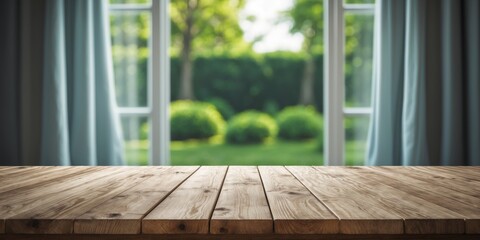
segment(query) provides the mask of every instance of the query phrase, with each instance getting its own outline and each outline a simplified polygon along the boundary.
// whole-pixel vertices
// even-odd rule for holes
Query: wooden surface
[[[0,167],[0,239],[26,239],[30,237],[51,238],[46,235],[60,239],[97,239],[101,236],[113,239],[120,236],[127,239],[181,239],[186,237],[194,239],[244,239],[246,235],[251,239],[273,239],[277,236],[286,239],[366,239],[375,238],[420,239],[434,236],[446,239],[480,239],[480,167],[319,167],[215,166],[209,167],[186,166],[182,167]]]

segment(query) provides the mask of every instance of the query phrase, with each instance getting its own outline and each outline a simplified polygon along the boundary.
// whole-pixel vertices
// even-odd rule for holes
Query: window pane
[[[152,1],[150,0],[110,0],[110,4],[144,4],[149,3]]]
[[[344,0],[344,3],[349,4],[374,4],[375,2],[375,0]]]
[[[171,112],[171,165],[321,165],[323,160],[322,112],[323,102],[323,0],[248,0],[198,1],[195,8],[188,8],[184,0],[170,0],[171,32]],[[214,106],[224,120],[217,124],[218,116],[210,111]],[[183,101],[190,98],[195,104]],[[193,16],[193,21],[188,21],[187,16]],[[211,107],[204,107],[203,103],[208,103]],[[303,105],[311,105],[306,110]],[[214,116],[211,122],[209,116]]]
[[[118,12],[111,12],[110,18],[111,26],[112,50],[116,91],[117,102],[120,107],[126,107],[147,106],[148,92],[147,88],[148,84],[148,55],[149,57],[148,41],[150,33],[150,12],[128,12],[120,11]]]
[[[346,13],[345,18],[345,54],[345,106],[350,107],[370,107],[371,96],[373,49],[373,37],[374,19],[373,15],[356,14]]]
[[[366,146],[367,137],[369,125],[369,120],[370,120],[368,116],[360,116],[356,117],[345,117],[344,123],[345,127],[345,165],[364,165]]]
[[[148,165],[149,147],[149,138],[148,121],[148,117],[128,116],[123,116],[121,119],[122,128],[124,137],[125,145],[125,158],[127,162],[127,165]]]

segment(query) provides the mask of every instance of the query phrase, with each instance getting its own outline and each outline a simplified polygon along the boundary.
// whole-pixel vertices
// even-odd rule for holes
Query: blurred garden
[[[171,20],[171,102],[170,109],[171,165],[323,165],[323,0],[287,0],[289,5],[276,15],[274,24],[285,24],[290,35],[301,36],[302,42],[298,50],[278,49],[274,51],[259,51],[255,45],[266,38],[266,34],[258,34],[249,40],[245,37],[248,26],[255,25],[259,16],[245,11],[250,0],[171,0],[170,8]],[[149,107],[149,61],[150,11],[111,13],[112,52],[114,64],[116,93],[118,106],[128,108]],[[371,45],[373,34],[373,17],[352,15],[346,16],[345,79],[345,106],[361,107],[370,105]],[[130,165],[147,165],[149,154],[149,116],[122,116],[122,127],[125,140],[126,158]],[[368,117],[345,118],[345,159],[347,165],[363,165],[366,135],[369,121]],[[111,3],[146,3],[148,0],[111,0]]]

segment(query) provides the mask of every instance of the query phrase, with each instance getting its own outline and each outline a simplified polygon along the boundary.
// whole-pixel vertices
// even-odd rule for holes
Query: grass
[[[301,142],[273,141],[265,144],[245,145],[232,145],[219,142],[195,141],[173,141],[171,144],[171,164],[174,165],[323,165],[323,156],[319,150],[315,140]],[[126,157],[129,165],[148,165],[148,141],[131,141],[126,143]],[[365,144],[362,142],[355,142],[351,141],[346,143],[346,165],[363,165],[363,160]]]

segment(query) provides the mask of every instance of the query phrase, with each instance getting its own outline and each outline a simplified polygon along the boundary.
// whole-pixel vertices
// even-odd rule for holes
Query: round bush
[[[230,120],[227,129],[226,138],[227,142],[235,144],[255,143],[259,143],[263,142],[267,139],[275,136],[277,131],[276,121],[267,114],[256,111],[246,111],[235,116]]]
[[[234,109],[233,108],[228,102],[223,99],[219,98],[212,98],[207,101],[207,102],[215,106],[220,113],[224,119],[230,119],[235,113]]]
[[[317,136],[321,130],[323,124],[322,117],[317,112],[314,107],[310,106],[294,106],[292,107],[288,107],[282,110],[279,114],[277,118],[277,122],[279,127],[279,137],[284,139],[291,140],[300,140],[313,138]]]
[[[224,128],[225,122],[221,115],[213,105],[208,103],[191,101],[189,100],[181,100],[170,103],[170,114],[171,136],[172,140],[201,139],[205,139],[221,133],[222,129]]]

